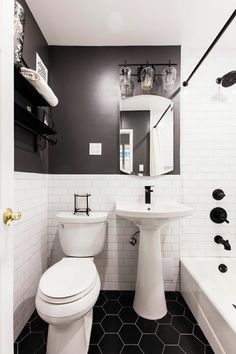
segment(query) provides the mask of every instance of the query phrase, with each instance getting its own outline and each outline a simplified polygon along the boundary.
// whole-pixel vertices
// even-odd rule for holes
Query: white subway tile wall
[[[181,103],[181,176],[162,176],[154,178],[114,175],[51,175],[45,176],[38,174],[16,173],[16,189],[17,209],[23,212],[24,218],[16,225],[17,233],[15,241],[15,334],[19,333],[34,308],[34,297],[40,276],[46,268],[47,258],[46,252],[48,248],[48,267],[63,257],[59,242],[57,222],[55,215],[62,210],[73,211],[73,193],[91,192],[90,206],[94,210],[109,211],[107,238],[104,251],[95,260],[102,282],[102,289],[133,289],[135,285],[138,245],[132,247],[129,242],[129,238],[137,229],[133,224],[115,215],[115,202],[122,200],[144,200],[144,184],[155,185],[153,199],[166,198],[185,203],[194,209],[192,216],[174,222],[163,229],[161,237],[165,286],[166,290],[178,290],[179,256],[222,256],[236,257],[236,86],[227,89],[221,88],[215,83],[216,79],[231,70],[235,70],[236,60],[236,49],[215,49],[211,53],[182,94]],[[182,81],[186,78],[202,55],[205,49],[182,49]],[[215,224],[209,219],[210,210],[216,206],[224,207],[228,214],[229,224]],[[214,237],[217,233],[230,241],[232,248],[230,252],[223,249],[222,245],[214,244]],[[215,201],[212,197],[212,193],[215,188],[222,188],[227,196],[221,201]]]
[[[164,198],[181,201],[181,181],[180,176],[162,176],[154,178],[141,178],[133,176],[115,175],[49,175],[48,186],[49,216],[48,230],[49,238],[48,256],[49,260],[49,266],[58,261],[63,255],[60,247],[58,229],[58,222],[55,217],[58,212],[64,210],[69,211],[73,211],[73,194],[89,192],[91,194],[90,201],[90,208],[95,211],[107,211],[109,214],[108,220],[107,237],[104,250],[101,254],[94,258],[101,278],[103,289],[112,290],[118,289],[123,290],[134,289],[135,285],[138,248],[138,244],[132,246],[129,242],[130,237],[137,229],[132,222],[116,216],[115,209],[115,203],[118,201],[132,201],[139,200],[144,202],[144,186],[148,184],[155,186],[154,191],[153,200]],[[162,252],[164,260],[164,276],[166,289],[173,290],[178,289],[178,270],[179,248],[179,220],[164,228],[162,232]]]
[[[192,79],[187,89],[182,92],[181,104],[182,108],[181,117],[181,168],[183,201],[194,209],[192,216],[181,220],[180,235],[180,250],[181,256],[221,256],[236,257],[236,135],[236,85],[229,88],[223,88],[216,84],[216,79],[230,71],[236,69],[236,49],[222,49],[218,47],[213,50]],[[203,49],[182,49],[182,78],[186,78],[202,55],[204,51]],[[214,207],[222,207],[227,209],[229,224],[216,224],[211,221],[209,216],[210,212]],[[214,238],[217,234],[222,235],[224,239],[229,239],[232,248],[230,252],[214,242]],[[227,196],[222,201],[217,201],[212,198],[212,191],[217,188],[222,188]]]
[[[22,218],[14,226],[14,337],[17,337],[25,325],[35,308],[35,296],[37,289],[39,280],[42,274],[47,268],[47,233],[48,211],[48,204],[47,195],[48,191],[47,184],[47,176],[39,174],[15,172],[15,204],[14,209],[22,213]]]

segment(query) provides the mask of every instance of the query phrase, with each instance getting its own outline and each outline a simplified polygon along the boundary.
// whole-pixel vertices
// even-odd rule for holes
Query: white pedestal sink
[[[134,310],[141,316],[148,319],[158,319],[164,317],[167,312],[164,289],[162,266],[160,228],[169,222],[188,215],[192,214],[192,209],[185,205],[174,202],[166,202],[160,201],[160,203],[153,205],[138,203],[117,203],[116,208],[116,214],[135,223],[140,228],[140,237],[138,263],[136,287],[134,302]]]

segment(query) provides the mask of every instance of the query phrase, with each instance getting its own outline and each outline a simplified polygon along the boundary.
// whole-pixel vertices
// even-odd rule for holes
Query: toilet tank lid
[[[84,292],[94,286],[97,276],[97,271],[94,263],[91,258],[69,258],[64,258],[52,266],[44,273],[40,280],[39,287],[40,291],[45,295],[52,298],[67,298]]]
[[[108,214],[107,212],[91,212],[90,211],[89,216],[87,214],[83,213],[79,213],[75,214],[72,212],[61,212],[56,215],[56,216],[59,221],[59,222],[66,223],[91,223],[102,222],[107,220]]]

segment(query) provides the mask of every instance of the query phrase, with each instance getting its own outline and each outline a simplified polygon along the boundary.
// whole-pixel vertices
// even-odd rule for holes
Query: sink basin
[[[138,226],[140,231],[139,250],[136,286],[134,302],[134,310],[141,316],[148,319],[159,319],[165,316],[167,312],[164,290],[163,274],[162,269],[161,244],[160,230],[162,226],[172,221],[189,215],[192,213],[192,209],[185,205],[176,202],[161,200],[156,204],[128,203],[117,203],[116,208],[116,214],[133,222]]]
[[[152,205],[145,204],[139,203],[117,203],[116,208],[116,213],[120,216],[132,221],[139,226],[159,227],[166,223],[191,214],[192,213],[192,209],[185,205],[176,202],[168,201],[160,201],[159,203]]]

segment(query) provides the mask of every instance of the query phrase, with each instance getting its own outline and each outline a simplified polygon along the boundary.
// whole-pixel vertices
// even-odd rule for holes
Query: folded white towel
[[[58,99],[51,89],[47,84],[43,78],[35,71],[34,70],[23,67],[21,69],[21,73],[41,95],[49,104],[49,105],[55,107],[58,103]]]

